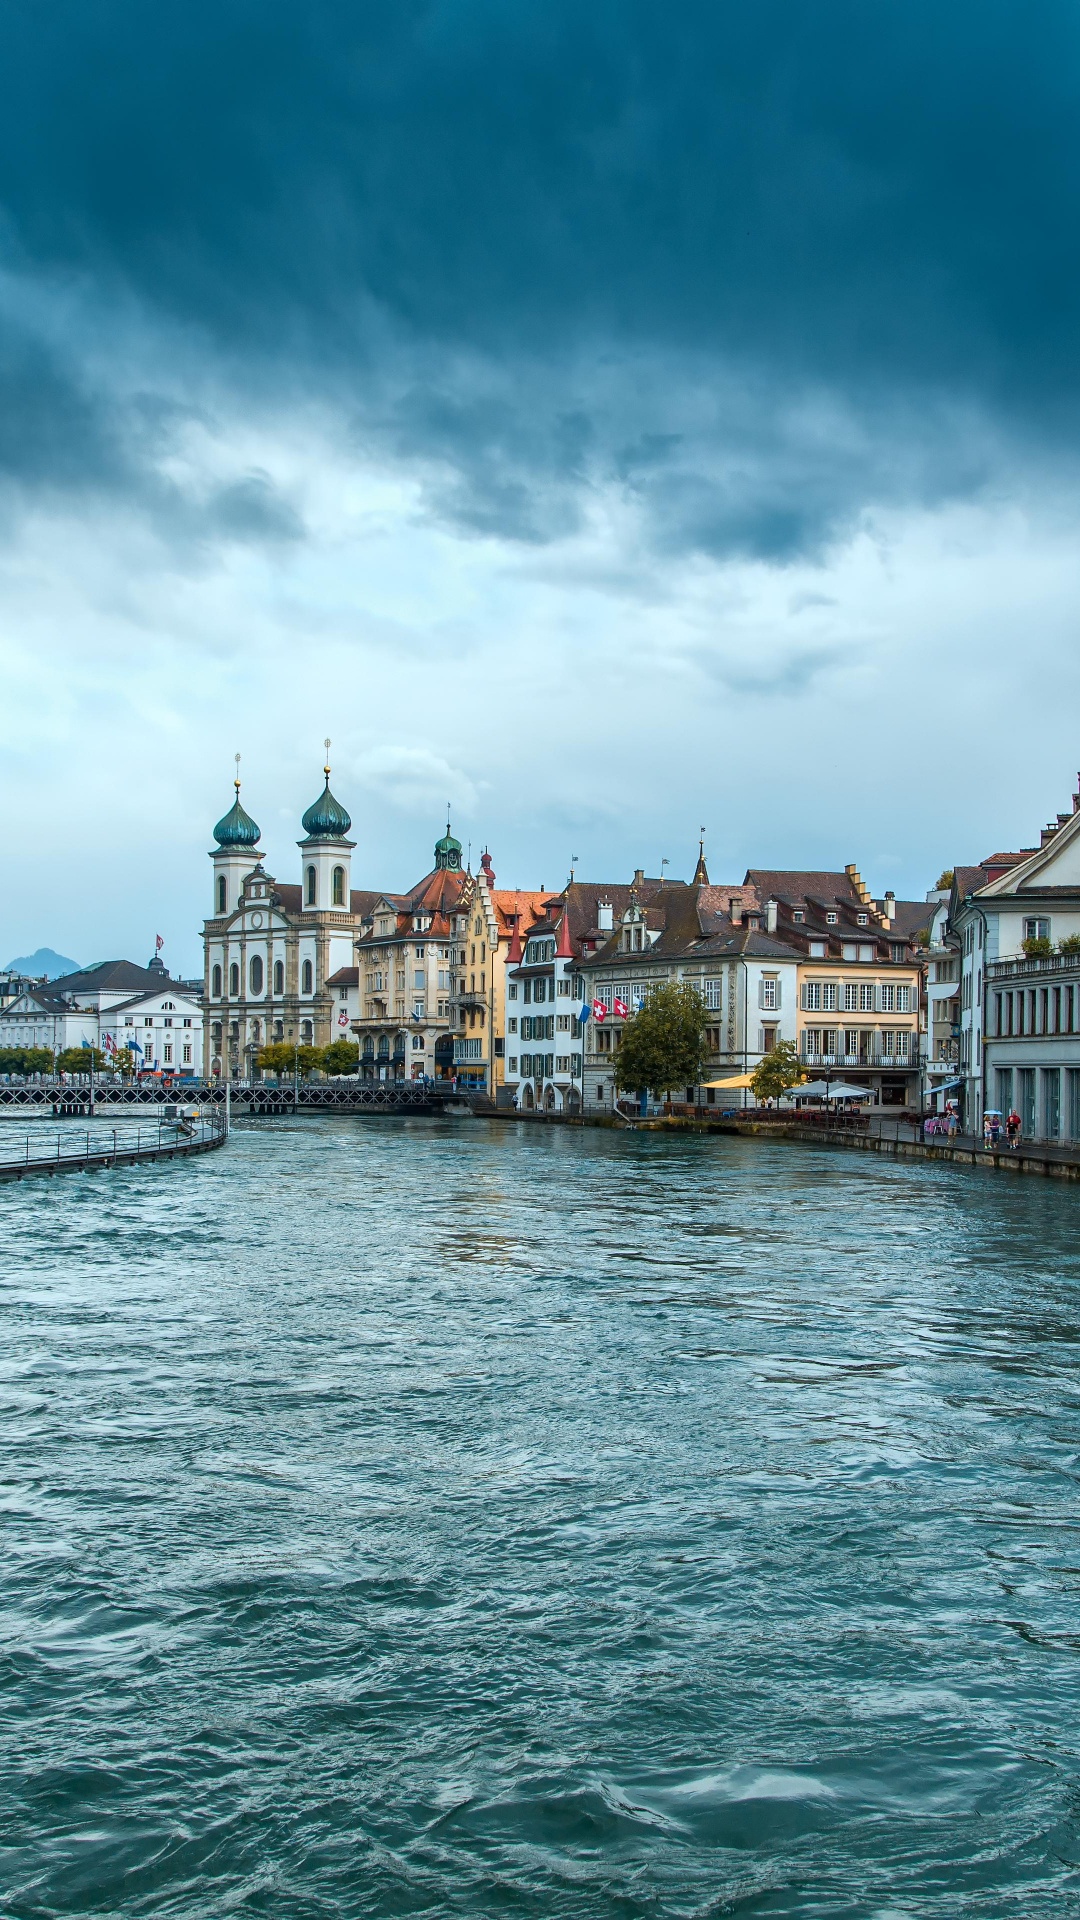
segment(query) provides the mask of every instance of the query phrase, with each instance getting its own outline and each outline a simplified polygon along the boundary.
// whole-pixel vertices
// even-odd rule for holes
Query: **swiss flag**
[[[625,1018],[628,1016],[628,1004],[620,997],[616,996],[613,1001],[613,1013],[616,1017]]]
[[[607,1015],[607,1009],[603,1001],[595,999],[592,1004],[592,1009],[593,1017],[599,1022],[603,1022]]]

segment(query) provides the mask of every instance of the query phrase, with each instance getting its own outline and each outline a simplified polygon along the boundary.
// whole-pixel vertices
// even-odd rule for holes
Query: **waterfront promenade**
[[[190,1120],[147,1119],[137,1124],[112,1125],[100,1120],[89,1126],[39,1126],[23,1133],[15,1124],[0,1126],[0,1181],[5,1182],[75,1171],[92,1171],[195,1156],[224,1146],[230,1134],[226,1113],[217,1110]]]

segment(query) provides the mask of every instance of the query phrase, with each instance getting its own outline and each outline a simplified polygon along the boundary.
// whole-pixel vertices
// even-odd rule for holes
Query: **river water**
[[[312,1118],[239,1124],[227,1149],[198,1161],[0,1188],[3,1728],[0,1743],[0,1915],[337,1918],[341,1916],[919,1916],[1059,1916],[1080,1911],[1080,1188],[788,1145],[432,1120]]]

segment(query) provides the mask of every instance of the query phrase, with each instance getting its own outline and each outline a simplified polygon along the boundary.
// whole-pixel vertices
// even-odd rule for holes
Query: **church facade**
[[[331,977],[356,964],[356,944],[380,895],[351,888],[351,817],[331,794],[327,764],[323,791],[302,818],[300,883],[281,883],[265,869],[259,849],[260,829],[241,804],[238,778],[233,806],[213,829],[211,912],[204,924],[204,1058],[208,1076],[251,1080],[260,1048],[272,1043],[325,1046],[338,1037],[336,996]]]

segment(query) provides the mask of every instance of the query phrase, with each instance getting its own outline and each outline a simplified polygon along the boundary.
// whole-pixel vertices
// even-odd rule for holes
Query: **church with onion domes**
[[[332,977],[356,966],[356,944],[381,895],[352,889],[350,816],[330,791],[330,764],[325,765],[323,791],[302,816],[300,883],[280,882],[265,869],[259,847],[260,828],[241,803],[238,774],[233,805],[213,829],[211,913],[204,923],[204,1058],[208,1075],[251,1080],[260,1048],[273,1043],[322,1047],[339,1037]]]

